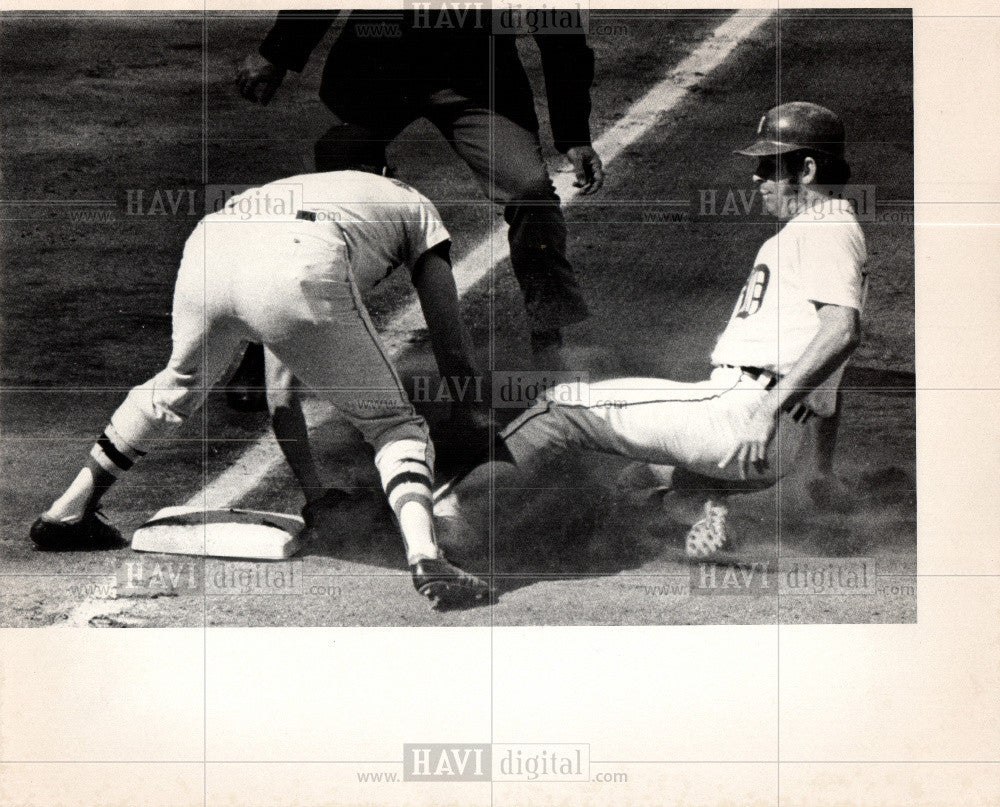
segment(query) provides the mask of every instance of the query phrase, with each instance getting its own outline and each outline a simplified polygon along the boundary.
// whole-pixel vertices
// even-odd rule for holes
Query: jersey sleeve
[[[403,262],[412,270],[418,259],[429,250],[450,239],[450,235],[433,203],[421,195],[416,195],[406,222],[406,242],[404,246]]]
[[[862,302],[862,290],[863,268],[867,258],[863,235],[856,221],[820,221],[800,222],[797,228],[798,256],[803,290],[807,298],[817,304],[833,304],[860,310]]]

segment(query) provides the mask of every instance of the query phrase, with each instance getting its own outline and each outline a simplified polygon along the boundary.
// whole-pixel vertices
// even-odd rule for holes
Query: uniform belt
[[[296,215],[297,219],[315,222],[317,220],[317,216],[316,212],[312,211],[303,210],[299,210]]]
[[[771,390],[778,382],[779,376],[772,372],[758,367],[746,366],[721,365],[737,369],[755,380],[766,379],[765,390]],[[802,401],[784,409],[797,423],[803,424],[818,413]]]
[[[739,370],[750,377],[754,380],[759,380],[762,376],[767,381],[765,389],[768,390],[774,387],[779,380],[779,376],[772,372],[759,367],[747,366],[721,365],[720,366]]]

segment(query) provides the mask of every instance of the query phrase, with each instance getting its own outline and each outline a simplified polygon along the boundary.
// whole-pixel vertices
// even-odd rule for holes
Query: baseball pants
[[[112,427],[129,446],[143,452],[166,438],[204,403],[207,393],[239,355],[248,340],[262,343],[308,386],[335,405],[374,447],[383,485],[410,461],[433,469],[433,452],[425,422],[414,410],[372,324],[353,279],[343,238],[320,235],[314,222],[243,221],[222,213],[209,215],[197,227],[186,243],[177,278],[173,303],[173,348],[166,368],[132,390],[112,418]]]
[[[315,145],[316,171],[342,170],[360,166],[378,169],[386,164],[385,149],[406,125],[419,117],[426,117],[437,127],[474,174],[488,198],[504,207],[513,272],[521,288],[532,331],[541,331],[573,324],[588,317],[587,307],[566,253],[567,231],[560,204],[542,155],[537,133],[524,128],[506,118],[448,89],[432,94],[418,114],[403,117],[380,128],[350,123],[335,123]]]
[[[736,443],[737,436],[766,393],[765,383],[735,368],[717,367],[706,382],[686,383],[647,378],[614,379],[594,384],[565,384],[550,390],[545,401],[540,401],[511,423],[500,436],[518,465],[530,469],[554,450],[579,449],[614,454],[655,465],[678,467],[711,479],[738,481],[739,470],[734,462],[719,468]],[[749,483],[764,487],[790,471],[806,426],[783,413],[769,451],[767,466],[753,470]]]

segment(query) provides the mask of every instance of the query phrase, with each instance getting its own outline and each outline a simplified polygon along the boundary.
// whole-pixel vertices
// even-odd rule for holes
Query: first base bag
[[[134,551],[215,557],[229,557],[255,559],[282,559],[293,555],[299,550],[298,535],[304,527],[302,518],[279,513],[234,508],[206,510],[182,506],[163,508],[134,533],[131,546]]]

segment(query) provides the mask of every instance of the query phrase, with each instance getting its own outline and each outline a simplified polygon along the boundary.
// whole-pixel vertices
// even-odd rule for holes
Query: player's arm
[[[764,404],[776,413],[794,406],[820,385],[849,357],[860,341],[860,314],[856,308],[831,304],[817,304],[820,328],[800,358],[764,400]]]
[[[471,360],[469,340],[461,319],[460,306],[450,258],[450,241],[444,241],[423,253],[413,264],[412,279],[428,327],[435,359],[441,376],[450,383],[452,379],[467,379],[475,376],[475,369]]]
[[[723,468],[735,459],[740,470],[741,478],[747,478],[750,468],[764,465],[768,447],[774,435],[780,413],[798,403],[823,382],[853,351],[860,341],[860,315],[856,308],[834,304],[816,304],[820,323],[818,331],[801,356],[781,380],[764,398],[731,451],[718,467]]]

